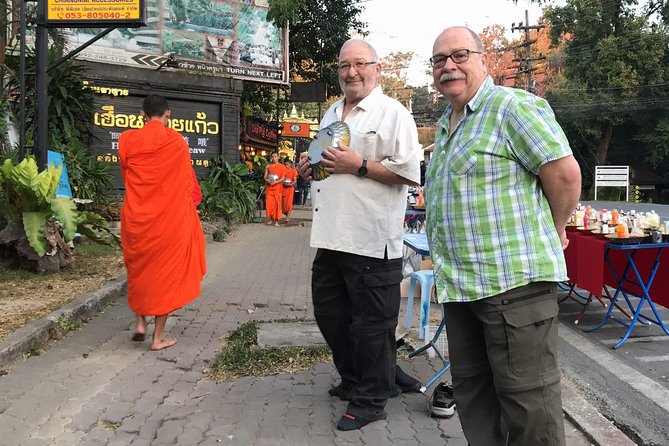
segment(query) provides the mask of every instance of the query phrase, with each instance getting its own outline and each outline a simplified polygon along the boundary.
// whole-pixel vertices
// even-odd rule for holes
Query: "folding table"
[[[650,295],[650,291],[661,263],[662,251],[669,247],[669,243],[646,243],[626,245],[607,243],[604,258],[611,271],[616,282],[616,290],[604,319],[597,325],[586,331],[593,332],[600,328],[610,319],[626,327],[627,331],[622,338],[613,348],[617,349],[628,339],[637,321],[659,325],[665,334],[669,335],[669,330],[660,316]],[[633,316],[629,322],[619,319],[612,315],[612,311],[620,295],[622,295]],[[639,268],[636,260],[637,254],[645,250],[656,250],[654,260],[649,268]],[[620,265],[616,266],[612,259],[612,252],[621,252],[625,254],[626,261],[622,275],[619,274]],[[628,284],[637,287],[641,290],[639,303],[635,307],[628,296]],[[648,316],[641,314],[642,308],[646,302],[652,311],[653,316]]]

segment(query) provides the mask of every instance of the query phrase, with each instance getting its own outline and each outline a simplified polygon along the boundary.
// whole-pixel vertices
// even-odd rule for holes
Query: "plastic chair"
[[[406,313],[406,318],[405,325],[407,330],[410,329],[413,311],[413,307],[414,295],[417,281],[420,282],[421,288],[421,305],[419,332],[419,339],[425,339],[425,331],[424,327],[429,323],[430,300],[433,284],[434,286],[434,274],[432,270],[420,270],[412,272],[410,280]]]
[[[432,348],[435,354],[439,357],[443,364],[443,367],[431,378],[420,388],[420,393],[425,393],[426,389],[439,380],[444,373],[450,369],[451,365],[449,359],[448,361],[439,348],[437,348],[437,343],[445,328],[446,328],[445,313],[445,304],[441,303],[442,311],[442,319],[438,327],[431,340],[421,347],[409,354],[408,357],[412,358]]]

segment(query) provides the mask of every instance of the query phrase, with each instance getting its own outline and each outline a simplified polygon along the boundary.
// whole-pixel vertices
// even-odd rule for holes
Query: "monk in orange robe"
[[[266,165],[264,176],[266,184],[265,195],[266,193],[266,212],[268,220],[266,225],[274,225],[278,227],[282,216],[282,197],[283,187],[282,183],[285,178],[286,173],[286,169],[284,165],[278,162],[279,158],[278,153],[275,152],[270,155],[270,163]]]
[[[293,166],[293,161],[287,158],[284,163],[286,170],[285,179],[283,183],[282,200],[282,210],[286,217],[286,223],[291,221],[290,215],[293,209],[295,185],[298,174],[297,170]]]
[[[196,208],[202,196],[191,163],[188,145],[180,134],[167,127],[171,113],[166,99],[158,95],[150,95],[144,100],[142,114],[147,122],[143,128],[124,131],[119,138],[120,165],[126,189],[125,197],[121,210],[121,234],[124,259],[127,270],[128,304],[136,316],[134,340],[143,342],[146,332],[146,316],[155,316],[155,327],[150,350],[159,350],[175,344],[177,339],[165,337],[164,329],[169,313],[187,304],[200,294],[200,287],[206,268],[204,235]]]

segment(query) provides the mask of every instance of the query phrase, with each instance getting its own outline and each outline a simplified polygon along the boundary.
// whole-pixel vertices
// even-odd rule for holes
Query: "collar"
[[[378,102],[383,95],[382,88],[379,84],[373,90],[356,105],[353,109],[359,108],[365,111],[375,108]],[[345,98],[341,98],[336,104],[336,109],[339,113],[340,116],[344,105]]]
[[[487,97],[490,92],[494,87],[494,83],[490,75],[488,75],[477,91],[473,98],[466,104],[465,109],[465,113],[468,109],[471,112],[473,112],[480,108],[484,101]],[[447,122],[450,122],[450,117],[453,111],[453,107],[450,103],[445,110],[444,117],[448,118]]]

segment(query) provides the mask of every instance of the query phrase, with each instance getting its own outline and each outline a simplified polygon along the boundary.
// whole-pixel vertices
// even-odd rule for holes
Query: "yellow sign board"
[[[143,0],[47,0],[47,23],[52,24],[57,24],[63,27],[74,26],[72,27],[85,26],[95,27],[96,25],[121,24],[128,22],[140,22],[144,20],[143,5]]]

